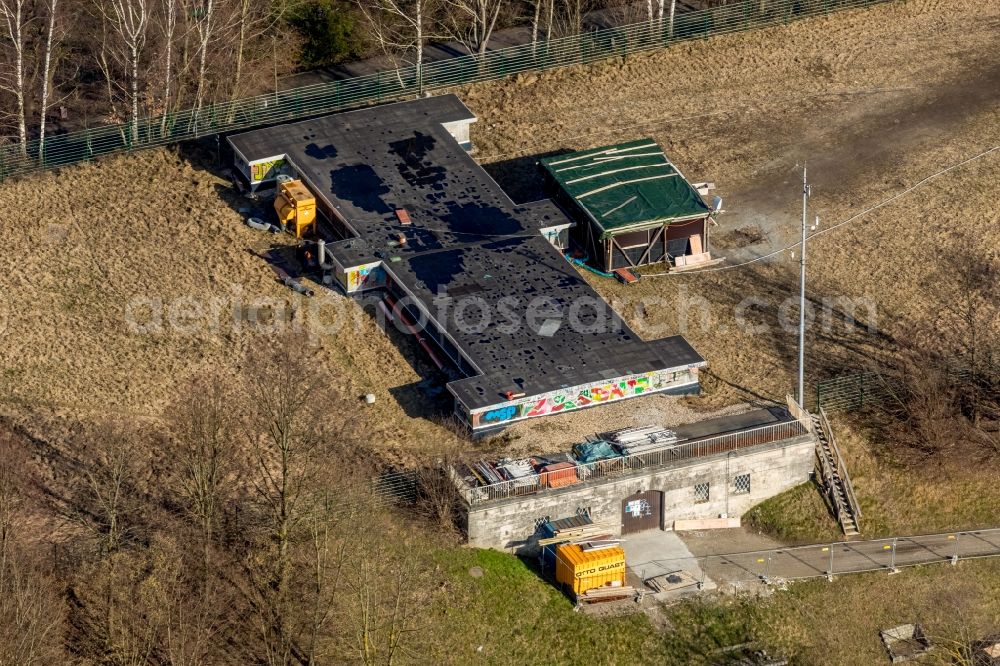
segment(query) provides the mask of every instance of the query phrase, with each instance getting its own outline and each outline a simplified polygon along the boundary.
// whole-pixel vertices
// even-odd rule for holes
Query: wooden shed
[[[709,222],[713,212],[653,139],[642,139],[626,143],[540,159],[554,197],[578,219],[574,240],[586,251],[590,264],[605,272],[667,261],[674,266],[689,266],[710,260],[709,241]]]

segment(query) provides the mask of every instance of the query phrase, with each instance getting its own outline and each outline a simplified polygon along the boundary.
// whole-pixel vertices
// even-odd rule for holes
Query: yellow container
[[[274,208],[282,225],[293,227],[297,238],[301,238],[314,224],[316,217],[316,201],[311,192],[300,181],[294,180],[280,183],[278,193],[275,199]]]
[[[605,586],[612,587],[625,585],[626,576],[625,555],[621,546],[596,550],[586,551],[578,544],[562,544],[557,547],[556,556],[556,578],[557,582],[571,589],[576,597],[591,589]]]

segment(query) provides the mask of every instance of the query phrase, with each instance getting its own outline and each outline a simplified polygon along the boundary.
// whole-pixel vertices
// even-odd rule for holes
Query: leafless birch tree
[[[194,111],[196,115],[195,120],[196,126],[199,119],[198,115],[202,108],[205,100],[207,82],[209,49],[214,38],[216,4],[216,0],[195,0],[189,10],[195,15],[194,27],[197,34],[198,44],[197,50],[198,58],[197,74]]]
[[[114,33],[112,45],[105,40],[103,46],[106,52],[102,61],[108,78],[109,95],[113,86],[126,88],[126,100],[130,110],[128,114],[131,140],[135,143],[139,138],[140,98],[139,94],[140,82],[140,66],[147,40],[150,17],[149,0],[108,0],[100,6],[101,14]],[[123,86],[117,83],[117,72],[110,66],[112,61],[124,69],[127,83]]]
[[[58,0],[50,0],[47,7],[48,17],[42,70],[41,74],[42,80],[41,107],[39,113],[39,143],[38,150],[40,159],[44,159],[44,147],[46,135],[46,128],[47,114],[50,103],[49,98],[52,85],[51,81],[52,73],[52,54],[55,47],[56,23],[58,11]]]
[[[501,12],[506,6],[505,0],[446,0],[444,25],[446,33],[468,49],[470,53],[481,56],[485,53]]]
[[[168,115],[171,109],[172,97],[172,84],[175,77],[174,66],[174,41],[176,37],[178,4],[177,0],[161,0],[161,7],[162,17],[161,28],[164,46],[163,63],[163,80],[162,115],[160,129],[161,136],[166,134]]]
[[[357,5],[369,26],[373,40],[384,54],[394,59],[398,56],[414,64],[418,86],[422,91],[424,44],[430,37],[427,28],[430,17],[430,0],[356,0]]]
[[[0,0],[0,19],[3,23],[12,58],[0,82],[0,86],[15,97],[16,105],[16,123],[18,130],[18,138],[22,154],[27,154],[26,81],[26,67],[25,63],[26,45],[26,30],[31,19],[27,0]]]

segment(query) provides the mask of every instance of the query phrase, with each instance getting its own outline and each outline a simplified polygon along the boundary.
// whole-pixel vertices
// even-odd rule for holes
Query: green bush
[[[356,11],[349,4],[335,0],[310,0],[301,5],[288,22],[304,37],[298,58],[299,65],[307,69],[330,66],[361,55],[365,46],[359,21]]]

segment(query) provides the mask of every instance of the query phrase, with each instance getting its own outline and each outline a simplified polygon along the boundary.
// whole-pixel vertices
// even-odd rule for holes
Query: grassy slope
[[[946,649],[956,641],[974,639],[994,629],[1000,617],[1000,561],[981,560],[908,569],[895,576],[880,573],[838,577],[832,584],[823,580],[797,583],[766,598],[683,603],[663,610],[671,630],[657,633],[646,615],[640,612],[624,617],[596,619],[573,611],[569,601],[518,559],[492,551],[441,549],[436,556],[447,581],[445,596],[434,608],[428,628],[438,639],[422,659],[453,663],[724,664],[718,649],[750,640],[803,664],[873,664],[885,659],[877,630],[916,620]],[[479,565],[485,572],[482,578],[470,577],[467,569]]]
[[[616,62],[473,87],[467,100],[480,117],[474,140],[505,184],[529,184],[535,176],[531,159],[510,159],[560,149],[579,149],[642,136],[654,136],[692,179],[710,175],[723,187],[739,191],[742,198],[723,191],[735,217],[764,197],[752,181],[774,183],[794,211],[793,163],[803,155],[825,155],[827,162],[811,162],[813,179],[843,168],[844,186],[833,179],[816,189],[812,204],[829,226],[942,168],[1000,141],[1000,118],[995,104],[969,111],[938,102],[953,97],[949,87],[974,72],[990,87],[997,74],[989,29],[961,37],[984,9],[995,24],[998,5],[961,1],[944,13],[931,2],[905,2],[767,31],[717,39]],[[874,304],[881,337],[841,326],[810,334],[807,373],[814,378],[865,367],[875,359],[893,357],[896,336],[904,336],[920,324],[948,325],[938,320],[948,295],[931,289],[944,252],[956,247],[995,259],[1000,237],[995,203],[1000,162],[996,155],[948,174],[861,220],[811,241],[810,296],[866,299]],[[635,329],[649,337],[680,330],[711,363],[700,404],[717,406],[754,395],[780,400],[794,381],[795,335],[776,326],[776,304],[797,294],[795,258],[786,254],[740,270],[644,281],[630,288],[584,273],[584,278],[611,300]],[[997,492],[990,467],[962,471],[901,467],[890,462],[892,445],[837,422],[838,431],[865,515],[861,526],[870,535],[954,529],[993,522]],[[788,540],[828,540],[838,533],[818,494],[806,485],[767,503],[749,517],[755,525]],[[751,295],[769,305],[760,321],[772,327],[766,334],[751,334],[737,326],[733,310]],[[909,101],[898,97],[826,96],[830,91],[884,88],[888,83],[917,92]],[[631,304],[640,298],[665,301],[640,318]],[[905,127],[898,144],[877,145],[893,127]],[[684,321],[678,313],[683,303],[697,302],[696,314]],[[972,246],[957,239],[958,230],[973,234]],[[733,217],[725,217],[714,237],[721,238]],[[816,30],[823,31],[822,49],[816,43]]]
[[[863,536],[870,538],[908,534],[922,534],[996,526],[1000,492],[991,466],[940,464],[903,465],[892,461],[887,452],[873,450],[879,443],[878,438],[864,431],[858,421],[849,415],[832,415],[832,424],[851,476],[863,515],[861,525]],[[756,528],[788,541],[824,541],[841,538],[838,528],[813,484],[805,484],[762,503],[747,516],[747,521]]]

